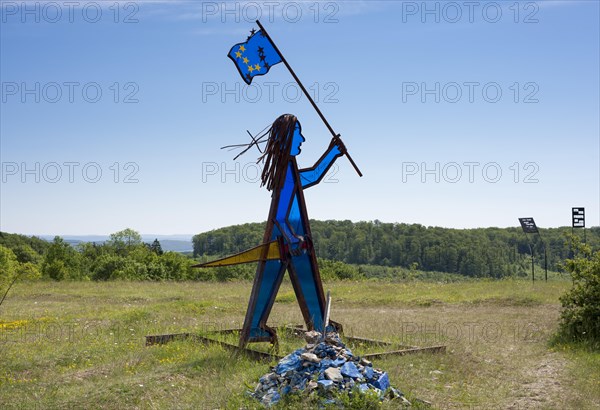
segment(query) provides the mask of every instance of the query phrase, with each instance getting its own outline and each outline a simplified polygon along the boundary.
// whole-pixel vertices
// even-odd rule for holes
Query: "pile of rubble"
[[[372,363],[364,358],[356,357],[351,352],[342,342],[338,334],[331,332],[326,334],[324,339],[320,332],[312,331],[304,333],[307,345],[303,348],[297,350],[280,360],[271,372],[261,377],[257,386],[251,395],[262,402],[267,407],[277,403],[283,395],[294,392],[309,392],[309,394],[317,394],[328,403],[334,403],[334,392],[347,392],[351,394],[358,394],[370,391],[378,395],[381,400],[398,398],[407,404],[411,404],[403,396],[401,392],[390,386],[389,378],[386,372],[373,368]]]

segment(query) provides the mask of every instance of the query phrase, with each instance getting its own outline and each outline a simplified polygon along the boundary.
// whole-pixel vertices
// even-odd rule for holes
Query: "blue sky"
[[[0,230],[28,234],[107,234],[128,227],[149,234],[195,233],[232,224],[265,220],[271,196],[257,181],[256,150],[232,161],[236,153],[218,149],[224,145],[248,142],[247,130],[258,132],[284,112],[298,115],[306,138],[298,163],[309,167],[329,144],[330,134],[297,87],[283,64],[275,65],[266,76],[256,77],[248,89],[227,55],[232,45],[244,41],[258,15],[283,53],[344,142],[365,176],[360,179],[343,157],[325,182],[306,191],[309,216],[318,219],[375,220],[461,228],[518,225],[517,217],[532,216],[540,227],[570,226],[571,206],[585,206],[587,227],[600,225],[599,36],[599,1],[476,2],[228,2],[78,2],[1,2],[0,38],[1,114],[1,169]]]

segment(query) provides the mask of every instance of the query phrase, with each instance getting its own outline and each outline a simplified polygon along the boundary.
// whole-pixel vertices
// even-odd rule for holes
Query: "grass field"
[[[244,393],[268,370],[269,364],[232,356],[218,347],[202,347],[187,340],[160,346],[144,347],[144,335],[181,332],[201,332],[212,329],[240,327],[252,284],[248,282],[218,283],[138,283],[134,282],[72,283],[41,282],[17,284],[0,309],[0,408],[203,408],[254,408],[258,405]],[[398,283],[374,282],[336,282],[326,284],[333,297],[332,318],[345,326],[345,333],[419,346],[447,344],[446,354],[424,354],[375,360],[374,365],[388,371],[392,383],[411,399],[418,398],[431,402],[435,408],[510,409],[600,409],[600,354],[549,346],[548,340],[556,328],[560,309],[558,297],[570,287],[570,282],[554,280],[547,283],[522,281],[487,281],[441,284],[430,282]],[[272,313],[270,324],[303,323],[290,283],[284,281]],[[397,408],[397,403],[385,403],[382,408]],[[357,348],[359,353],[369,351],[365,346]]]

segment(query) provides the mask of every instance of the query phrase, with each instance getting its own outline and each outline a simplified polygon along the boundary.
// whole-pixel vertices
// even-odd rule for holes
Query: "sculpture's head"
[[[292,156],[297,156],[300,152],[300,146],[305,140],[301,133],[301,126],[296,117],[292,114],[283,114],[276,119],[270,128],[266,151],[269,151],[269,148],[276,148],[276,151],[280,153],[286,153]]]
[[[290,153],[291,156],[295,156],[299,154],[301,151],[301,144],[306,140],[303,136],[301,132],[301,124],[297,121],[296,121],[292,138]]]
[[[264,160],[264,166],[262,174],[262,185],[266,185],[268,190],[273,190],[282,180],[285,174],[290,158],[298,155],[301,151],[300,146],[305,140],[301,132],[301,125],[295,116],[291,114],[283,114],[276,119],[270,128],[268,141],[264,153],[258,160]]]

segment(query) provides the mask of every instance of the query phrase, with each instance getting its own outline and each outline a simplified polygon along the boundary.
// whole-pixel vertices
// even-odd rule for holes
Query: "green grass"
[[[18,283],[0,309],[0,408],[17,408],[258,408],[258,404],[244,393],[269,369],[269,364],[236,357],[216,346],[204,347],[188,341],[175,342],[162,346],[144,347],[144,336],[150,334],[207,331],[241,326],[251,288],[251,282],[212,283],[66,282]],[[532,284],[528,281],[506,280],[502,281],[472,281],[442,284],[431,282],[396,283],[372,281],[326,283],[333,296],[332,318],[344,325],[346,334],[371,337],[407,345],[447,345],[447,354],[394,357],[375,361],[374,365],[389,372],[392,383],[411,399],[418,398],[432,402],[436,408],[598,408],[600,397],[600,354],[561,346],[548,347],[548,342],[556,328],[560,306],[557,298],[570,287],[570,282],[557,280]],[[279,325],[303,323],[290,283],[285,281],[274,306],[270,323]],[[285,407],[306,409],[307,401],[290,400]],[[284,353],[298,346],[299,341],[284,341],[281,347]],[[359,354],[382,349],[361,345],[352,347]],[[391,401],[381,408],[395,408],[399,405]]]

